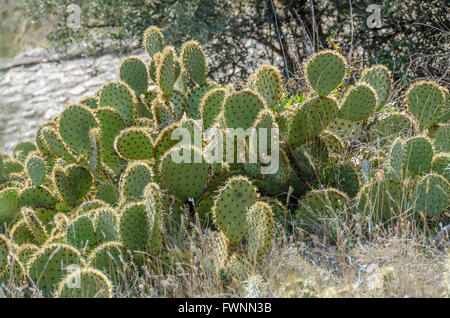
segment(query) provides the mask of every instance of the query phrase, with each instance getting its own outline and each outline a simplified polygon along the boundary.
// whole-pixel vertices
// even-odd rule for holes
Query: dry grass
[[[261,275],[260,297],[388,297],[392,298],[417,297],[450,297],[450,253],[447,245],[436,246],[411,223],[405,222],[388,230],[374,229],[370,238],[355,234],[352,239],[338,240],[336,245],[329,245],[314,237],[302,235],[289,235],[279,232],[270,252],[256,264],[249,264],[250,274]],[[204,228],[198,224],[187,224],[183,220],[166,240],[167,248],[185,251],[187,261],[173,263],[169,274],[154,270],[151,266],[144,267],[140,272],[133,263],[127,264],[125,286],[117,286],[116,297],[239,297],[246,297],[246,280],[224,275],[215,269],[214,263],[217,258],[217,238],[214,231]],[[13,282],[8,286],[0,287],[0,297],[41,297],[39,292],[28,286],[15,286]]]

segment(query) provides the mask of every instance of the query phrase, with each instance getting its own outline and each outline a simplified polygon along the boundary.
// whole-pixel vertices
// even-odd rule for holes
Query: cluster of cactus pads
[[[311,87],[303,104],[286,106],[282,101],[283,92],[282,75],[276,67],[262,66],[248,79],[247,86],[241,90],[208,81],[205,53],[198,42],[186,42],[178,53],[173,46],[165,46],[163,36],[159,29],[153,26],[145,31],[143,46],[149,56],[149,64],[137,57],[125,57],[119,67],[120,81],[107,82],[96,94],[64,108],[61,114],[39,127],[35,143],[27,142],[16,145],[12,156],[2,155],[0,162],[0,283],[6,283],[11,280],[35,286],[47,297],[112,297],[117,288],[127,283],[127,267],[130,263],[161,273],[173,270],[175,262],[189,264],[186,250],[169,248],[168,238],[188,217],[215,231],[213,268],[229,277],[248,282],[248,294],[253,295],[261,282],[255,270],[257,262],[270,251],[280,229],[288,224],[313,232],[328,230],[324,221],[336,214],[358,215],[368,222],[387,224],[405,216],[436,223],[448,221],[450,166],[449,93],[434,82],[415,82],[406,92],[404,105],[396,105],[400,111],[386,111],[390,95],[391,81],[390,71],[380,65],[369,67],[359,76],[351,76],[345,59],[336,51],[320,51],[304,63],[305,80]],[[171,134],[178,126],[193,130],[203,128],[278,128],[280,132],[280,167],[275,174],[260,174],[261,163],[175,163],[170,155],[179,150]],[[189,148],[192,156],[203,156],[195,146]]]

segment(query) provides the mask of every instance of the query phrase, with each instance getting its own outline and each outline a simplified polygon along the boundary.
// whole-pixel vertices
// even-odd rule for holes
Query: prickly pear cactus
[[[409,139],[404,142],[403,151],[403,162],[406,167],[412,174],[417,175],[425,174],[429,172],[431,168],[432,161],[433,155],[433,147],[431,141],[425,137],[417,136]]]
[[[338,114],[338,109],[336,101],[334,99],[327,97],[316,97],[305,102],[295,113],[290,126],[288,141],[293,146],[298,146],[311,141],[321,133],[331,122]]]
[[[79,268],[84,266],[85,262],[78,251],[69,245],[61,244],[49,244],[44,247],[36,254],[31,258],[28,268],[28,272],[30,277],[35,283],[38,288],[43,292],[44,296],[49,297],[56,291],[55,288],[63,279],[66,274]]]
[[[434,82],[428,82],[420,81],[412,84],[406,93],[405,103],[407,104],[409,112],[422,124],[428,127],[434,124],[439,120],[445,101],[445,95],[443,89]]]
[[[390,89],[392,82],[392,78],[391,73],[389,69],[382,65],[375,65],[370,67],[363,70],[360,81],[368,84],[375,89],[378,98],[377,102],[377,109],[382,108],[386,103],[389,97]]]
[[[256,202],[258,195],[254,186],[250,183],[248,179],[242,176],[238,176],[230,178],[225,185],[220,191],[214,203],[213,210],[213,214],[214,222],[217,226],[233,244],[238,244],[244,235],[247,228],[247,210]]]
[[[113,294],[113,289],[111,281],[101,272],[92,268],[87,267],[72,271],[69,275],[68,275],[59,283],[56,294],[56,298],[112,298]]]
[[[200,151],[194,147],[184,148],[180,146],[168,151],[161,159],[161,162],[159,166],[159,176],[163,186],[167,189],[169,193],[174,195],[184,202],[190,198],[198,199],[202,194],[207,182],[209,168],[207,163],[203,161],[202,155]]]
[[[305,69],[305,74],[309,84],[313,90],[323,97],[326,96],[335,89],[336,89],[343,80],[346,72],[346,63],[343,57],[335,51],[325,50],[315,54],[306,62]]]
[[[240,92],[234,93],[226,97],[223,107],[224,117],[228,128],[238,128],[247,129],[253,126],[254,122],[255,122],[260,111],[266,107],[261,97],[248,89],[247,89]]]
[[[263,99],[267,107],[274,110],[277,110],[281,99],[281,94],[282,86],[281,82],[282,78],[281,72],[275,67],[267,65],[262,65],[264,66],[259,67],[254,74],[249,77],[248,84],[249,88],[255,90]]]
[[[450,204],[450,199],[449,195],[450,191],[450,184],[442,176],[430,173],[421,178],[414,195],[414,203],[413,208],[416,213],[422,212],[427,216],[437,216],[444,212],[446,208],[448,208]]]
[[[339,117],[345,119],[353,121],[360,121],[365,119],[372,115],[374,112],[378,103],[378,97],[375,90],[370,86],[364,83],[360,83],[348,89],[344,100],[339,110]]]
[[[262,255],[266,253],[271,249],[274,238],[275,230],[275,223],[273,213],[271,208],[266,202],[257,202],[248,209],[247,218],[248,230],[247,234],[248,238],[248,256],[250,260],[255,260]]]

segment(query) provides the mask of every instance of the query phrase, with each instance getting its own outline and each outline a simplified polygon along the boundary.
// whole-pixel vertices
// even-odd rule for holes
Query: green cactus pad
[[[103,107],[96,110],[95,114],[100,126],[100,149],[102,161],[110,168],[116,172],[120,171],[126,162],[121,158],[117,154],[114,149],[114,142],[116,137],[126,126],[124,122],[117,111],[110,107]]]
[[[77,212],[76,215],[82,215],[91,214],[91,212],[95,210],[106,206],[104,201],[96,200],[91,200],[93,201],[88,201],[83,203],[77,208]]]
[[[127,253],[124,247],[121,243],[117,242],[109,242],[100,245],[95,249],[91,253],[88,258],[89,265],[101,271],[107,275],[111,280],[114,286],[117,287],[123,286],[126,278],[125,275],[125,264],[129,258]]]
[[[223,105],[224,117],[228,128],[238,128],[247,129],[253,126],[255,122],[260,111],[266,107],[262,98],[258,95],[247,89],[227,96]]]
[[[26,220],[22,219],[17,222],[14,225],[11,229],[10,234],[11,239],[15,242],[14,243],[20,246],[21,245],[29,243],[38,244],[35,240],[32,233],[31,232],[26,225],[25,221]]]
[[[355,197],[359,190],[359,181],[358,174],[352,166],[348,164],[338,164],[332,166],[326,173],[325,171],[329,186],[337,189],[343,192],[351,198]]]
[[[38,244],[42,244],[48,239],[49,235],[44,226],[37,216],[35,212],[32,208],[25,207],[21,209],[21,215],[24,220],[25,220],[25,224],[30,231],[34,239],[33,241],[37,242]]]
[[[296,218],[299,226],[305,231],[320,236],[326,236],[334,243],[337,235],[336,231],[336,227],[330,222],[336,214],[346,213],[349,198],[344,193],[332,188],[328,188],[321,190],[312,190],[303,197],[300,202],[300,207],[296,213]]]
[[[151,137],[149,133],[144,128],[140,128],[130,127],[120,132],[120,134],[116,137],[114,145],[115,150],[122,158],[130,160],[139,160],[152,159],[154,154],[153,146],[153,142]]]
[[[446,126],[440,128],[438,131],[434,140],[434,145],[436,152],[450,152],[450,125],[446,125]]]
[[[360,121],[365,119],[371,116],[374,112],[376,108],[377,104],[377,96],[375,90],[370,86],[366,84],[358,84],[348,89],[343,102],[339,110],[339,117],[345,119],[353,121]]]
[[[26,162],[26,166],[27,172],[34,185],[37,186],[41,185],[45,177],[45,164],[42,158],[34,154],[30,156],[29,156]]]
[[[187,75],[195,82],[201,86],[206,85],[206,63],[204,54],[203,49],[199,43],[195,41],[189,41],[184,44],[181,49],[181,56],[183,68]]]
[[[320,134],[337,115],[338,111],[336,101],[328,97],[324,98],[316,97],[304,103],[295,113],[291,123],[288,137],[290,145],[295,146],[304,144],[312,140]]]
[[[387,144],[392,140],[398,137],[408,137],[414,134],[416,130],[416,124],[413,118],[405,113],[392,113],[381,117],[370,129],[371,140],[378,143],[381,147]]]
[[[101,272],[91,268],[87,267],[72,272],[65,277],[59,284],[55,296],[58,298],[113,298],[113,289],[111,281]],[[79,284],[79,287],[74,285]]]
[[[27,266],[30,260],[35,254],[39,252],[39,248],[38,246],[33,244],[28,243],[20,246],[16,253],[21,263],[25,266]]]
[[[67,230],[66,237],[68,242],[73,246],[80,250],[89,249],[95,246],[97,242],[97,237],[95,231],[94,226],[91,220],[88,216],[82,216],[78,217],[74,220],[68,225]]]
[[[301,223],[307,219],[312,217],[316,218],[322,216],[329,215],[340,210],[345,209],[345,206],[349,199],[347,195],[335,189],[331,188],[329,188],[322,190],[312,190],[301,199],[300,203],[300,207],[296,213],[297,220]]]
[[[392,218],[396,218],[397,217],[406,210],[407,198],[407,194],[402,183],[398,181],[389,179],[385,179],[366,184],[362,187],[358,195],[358,209],[365,215],[372,217],[376,222],[380,221],[385,222]]]
[[[200,119],[200,105],[202,100],[210,90],[220,87],[218,84],[213,82],[209,82],[204,85],[193,89],[187,93],[186,98],[187,105],[186,112],[189,117],[193,119]]]
[[[68,105],[59,117],[59,131],[60,135],[66,144],[75,152],[82,155],[88,156],[90,149],[89,131],[92,127],[96,127],[97,123],[91,110],[84,106],[78,105]]]
[[[97,192],[96,197],[96,199],[101,200],[111,205],[111,206],[115,206],[118,202],[119,198],[119,193],[118,189],[115,185],[108,183],[104,183],[106,184],[102,184]]]
[[[92,176],[86,168],[79,166],[73,165],[69,165],[71,166],[66,166],[65,171],[74,193],[77,199],[81,200],[90,190],[93,182]]]
[[[432,163],[432,172],[439,174],[445,178],[449,183],[450,181],[450,154],[448,153],[441,153],[435,156],[434,157]]]
[[[171,109],[173,108],[171,104],[172,103],[166,103],[164,99],[159,96],[153,100],[152,105],[152,115],[156,125],[159,125],[173,122],[175,120],[174,115]]]
[[[18,189],[8,188],[0,191],[0,226],[4,224],[9,224],[14,221],[19,211],[18,196]]]
[[[5,236],[0,234],[0,274],[5,270],[8,265],[8,255],[10,254],[9,245],[10,245],[9,241]]]
[[[175,80],[176,80],[174,72],[174,60],[176,57],[175,49],[170,46],[164,49],[160,58],[159,64],[158,64],[156,72],[156,80],[158,84],[160,89],[164,96],[169,96],[169,97],[173,94],[174,84]]]
[[[417,175],[425,174],[430,172],[433,155],[433,148],[429,138],[419,136],[410,138],[404,142],[403,151],[403,162],[405,166],[412,174]]]
[[[92,177],[88,170],[80,166],[72,165],[63,169],[56,166],[53,170],[53,182],[60,196],[65,202],[71,206],[77,206],[90,189],[92,185]]]
[[[18,198],[19,207],[28,207],[37,208],[41,207],[44,208],[53,209],[55,205],[56,201],[54,197],[50,191],[42,186],[37,187],[33,187],[27,188],[21,191]]]
[[[159,186],[155,183],[149,183],[146,187],[144,191],[144,198],[149,226],[150,239],[149,244],[149,250],[153,255],[157,255],[161,252],[162,238],[162,230],[163,212],[165,208],[164,198]]]
[[[149,65],[148,66],[148,70],[150,78],[154,81],[152,82],[156,82],[156,71],[160,60],[161,54],[161,52],[157,52],[153,57],[151,60]]]
[[[50,244],[42,248],[30,261],[28,272],[30,277],[39,289],[43,292],[44,296],[49,297],[54,293],[55,288],[67,273],[84,265],[84,262],[79,252],[71,246],[62,244]]]
[[[218,89],[213,89],[206,93],[200,103],[200,110],[201,118],[203,122],[203,129],[206,130],[213,126],[222,110],[223,103],[225,98],[225,89],[221,88],[216,88]]]
[[[397,180],[399,180],[402,178],[403,156],[403,142],[401,139],[397,139],[397,140],[393,142],[391,149],[390,156],[390,167],[394,173]]]
[[[178,140],[172,140],[172,132],[177,128],[181,126],[181,122],[177,122],[169,125],[162,130],[159,134],[157,138],[154,143],[155,155],[154,155],[156,160],[158,161],[167,151],[177,144],[178,144]]]
[[[24,162],[28,155],[32,152],[36,151],[37,149],[36,145],[34,143],[30,142],[23,142],[16,145],[13,150],[13,154],[15,158],[21,162]]]
[[[20,174],[24,171],[24,167],[22,163],[18,161],[12,160],[5,160],[3,163],[3,172],[5,176],[11,175],[14,174]]]
[[[428,82],[420,81],[412,84],[406,93],[405,103],[407,104],[409,112],[422,124],[428,127],[438,122],[440,116],[442,111],[445,100],[445,95],[443,89],[433,82]]]
[[[135,56],[124,58],[121,62],[119,69],[120,79],[124,82],[128,84],[130,88],[134,90],[136,96],[146,93],[148,89],[148,71],[146,66],[144,62],[139,58]]]
[[[45,139],[44,135],[42,131],[45,127],[50,127],[50,125],[48,124],[44,124],[40,126],[39,126],[37,130],[36,137],[36,139],[35,139],[37,147],[42,154],[46,156],[50,156],[51,154],[51,150],[48,145]]]
[[[384,106],[388,99],[390,91],[391,83],[392,79],[391,78],[391,73],[389,69],[382,65],[375,65],[368,68],[364,69],[361,75],[360,81],[367,83],[374,88],[378,96],[378,100],[377,109],[379,109]]]
[[[136,123],[137,122],[141,119],[153,119],[153,115],[151,110],[148,106],[143,100],[143,94],[137,101],[135,105],[137,115],[138,119],[134,122]]]
[[[94,224],[97,240],[97,244],[100,244],[111,241],[119,241],[118,228],[118,218],[114,210],[107,208],[101,208],[92,212],[95,215],[94,220]]]
[[[151,168],[147,163],[141,161],[137,161],[129,164],[125,171],[123,173],[119,185],[121,200],[125,200],[134,199],[138,200],[142,199],[144,189],[153,179],[153,172]]]
[[[200,151],[194,147],[188,148],[182,150],[182,147],[177,147],[168,151],[161,159],[159,167],[159,175],[162,183],[169,193],[174,195],[184,202],[189,198],[198,199],[202,194],[204,189],[205,189],[208,177],[208,164],[204,162]],[[173,161],[173,154],[179,154],[185,151],[189,152],[190,162],[182,162],[178,163]],[[202,160],[202,162],[198,163],[194,162],[196,156]]]
[[[52,155],[58,158],[63,158],[71,163],[75,161],[72,154],[68,148],[64,143],[62,139],[56,131],[56,129],[49,127],[44,127],[41,132],[44,138],[45,142],[49,149]]]
[[[450,183],[445,180],[442,176],[434,174],[428,174],[421,179],[419,183],[413,199],[414,203],[413,208],[416,213],[423,212],[427,216],[436,216],[444,213],[450,204]]]
[[[122,208],[122,211],[120,217],[119,226],[120,240],[126,249],[132,251],[146,251],[149,238],[148,227],[149,229],[149,224],[144,204],[140,203],[130,204]]]
[[[90,96],[84,98],[79,102],[80,104],[85,106],[92,110],[94,110],[98,108],[99,102],[98,96]]]
[[[225,186],[221,188],[219,193],[215,200],[213,208],[213,214],[214,222],[217,226],[233,244],[238,244],[244,235],[247,228],[247,210],[256,202],[258,195],[254,186],[250,183],[248,179],[242,176],[236,176],[238,177],[233,177],[226,182]]]
[[[186,110],[186,102],[185,98],[183,94],[175,90],[174,90],[172,95],[171,98],[172,112],[174,115],[176,120],[178,120],[182,117]]]
[[[117,111],[127,126],[131,125],[135,118],[136,114],[134,105],[136,101],[134,93],[130,87],[126,83],[120,82],[109,82],[105,84],[102,88],[100,92],[99,99],[99,107],[104,107],[108,106],[112,108]]]
[[[263,99],[267,107],[273,110],[277,110],[279,104],[281,99],[281,83],[282,77],[281,73],[278,68],[268,65],[264,65],[259,67],[254,74],[250,76],[248,83],[249,88],[255,90]]]
[[[326,50],[314,54],[307,62],[305,66],[305,75],[311,87],[322,97],[327,96],[332,91],[337,88],[344,78],[346,70],[346,63],[343,57],[335,51]]]
[[[164,41],[163,36],[159,28],[155,26],[151,26],[145,30],[143,38],[143,46],[150,58],[151,58],[157,53],[162,51],[164,46]]]
[[[247,234],[248,240],[247,250],[249,259],[254,260],[267,253],[271,249],[274,238],[275,230],[275,223],[271,207],[266,202],[257,202],[248,209],[247,218],[248,230]]]

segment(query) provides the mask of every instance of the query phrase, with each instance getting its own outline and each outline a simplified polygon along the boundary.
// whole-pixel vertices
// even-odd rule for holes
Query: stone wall
[[[118,69],[121,57],[116,55],[109,54],[94,58],[79,58],[56,62],[45,62],[45,58],[35,57],[30,58],[29,54],[23,54],[10,65],[7,71],[0,74],[0,152],[10,152],[16,143],[34,139],[38,126],[60,113],[65,104],[75,103],[84,97],[92,95],[107,81],[118,79]],[[146,59],[146,55],[141,51],[132,53]]]

